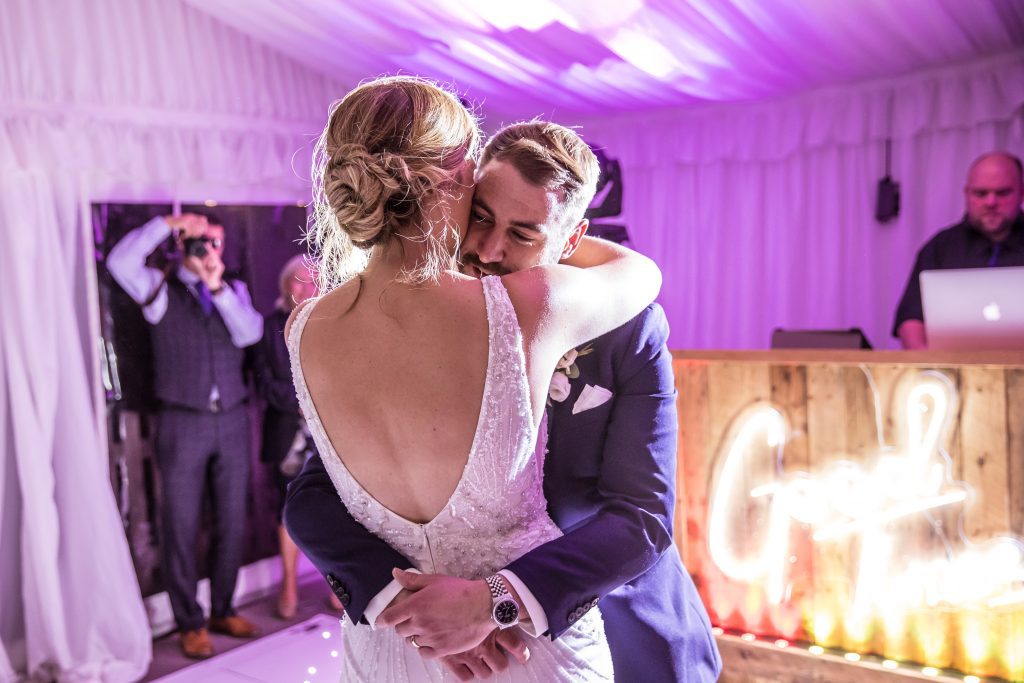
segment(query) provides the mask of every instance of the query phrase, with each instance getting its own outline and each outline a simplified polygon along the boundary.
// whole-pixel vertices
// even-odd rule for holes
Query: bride
[[[299,399],[334,485],[352,515],[424,571],[488,581],[496,628],[514,628],[520,615],[514,591],[495,572],[529,550],[562,534],[547,514],[542,485],[544,449],[536,443],[552,374],[563,353],[627,322],[653,300],[660,286],[660,273],[651,260],[613,244],[586,238],[568,262],[478,280],[458,273],[454,254],[469,221],[479,130],[471,113],[451,94],[425,80],[395,76],[371,81],[353,90],[333,108],[314,157],[315,211],[309,237],[319,256],[320,297],[295,310],[286,331]],[[508,681],[611,680],[612,665],[598,609],[592,609],[557,640],[535,639],[526,664],[515,662],[496,678]],[[345,619],[345,680],[438,681],[452,678],[437,661],[419,657],[417,636],[355,625]]]

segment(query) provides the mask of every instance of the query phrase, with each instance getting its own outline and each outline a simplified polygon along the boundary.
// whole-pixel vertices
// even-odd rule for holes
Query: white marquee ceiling
[[[821,86],[896,75],[1024,48],[1024,0],[371,0],[358,3],[326,0],[188,0],[195,7],[349,86],[382,73],[413,73],[451,82],[489,111],[518,115],[548,113],[594,115],[710,101],[742,101],[782,95]]]

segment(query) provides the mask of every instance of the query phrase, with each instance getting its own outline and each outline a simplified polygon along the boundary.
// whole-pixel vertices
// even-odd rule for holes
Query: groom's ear
[[[581,239],[586,233],[589,226],[589,219],[581,219],[572,230],[568,236],[560,256],[560,261],[569,258],[576,250],[579,246]]]

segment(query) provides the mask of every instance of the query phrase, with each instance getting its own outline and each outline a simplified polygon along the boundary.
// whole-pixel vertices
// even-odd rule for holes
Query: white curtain
[[[65,681],[132,681],[145,675],[151,655],[150,629],[111,488],[96,380],[95,269],[86,206],[93,200],[152,201],[217,199],[253,202],[295,201],[306,196],[310,141],[322,124],[329,101],[343,90],[178,0],[106,0],[83,3],[72,0],[5,0],[0,18],[0,220],[0,419],[0,682],[32,677]]]
[[[625,190],[623,218],[637,247],[660,262],[665,275],[661,298],[672,329],[672,348],[767,348],[772,328],[862,328],[877,349],[897,345],[890,337],[893,312],[909,276],[916,250],[935,232],[958,221],[963,213],[963,187],[967,165],[979,153],[1000,147],[1024,155],[1024,54],[1018,53],[987,61],[888,81],[825,89],[778,101],[727,105],[583,121],[582,134],[622,162]],[[900,218],[883,226],[874,220],[875,187],[884,170],[884,139],[892,135],[893,177],[902,185]]]
[[[83,251],[73,203],[54,201],[60,194],[74,188],[61,187],[62,179],[8,168],[0,172],[0,249],[5,256],[0,282],[3,289],[0,375],[6,388],[0,406],[0,442],[4,448],[2,502],[2,603],[4,615],[0,633],[5,681],[27,672],[69,681],[131,681],[144,673],[151,653],[147,622],[107,476],[106,451],[92,409],[91,394],[72,297]]]

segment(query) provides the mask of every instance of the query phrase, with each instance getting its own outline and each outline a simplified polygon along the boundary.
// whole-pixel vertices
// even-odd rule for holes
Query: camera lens
[[[207,246],[209,239],[205,237],[200,237],[198,238],[189,238],[184,241],[183,245],[186,256],[191,256],[199,258],[202,258],[206,256],[208,251]]]

